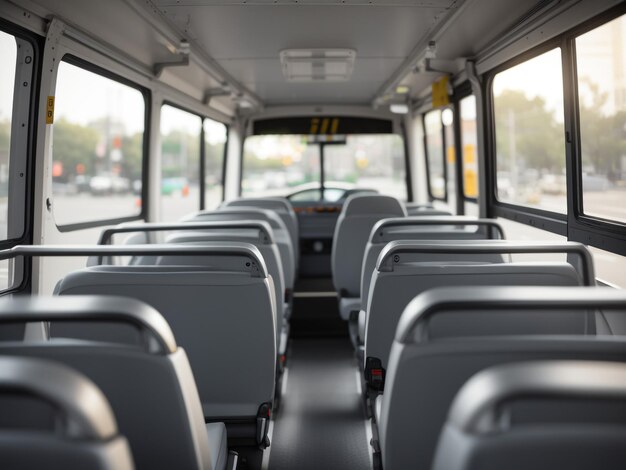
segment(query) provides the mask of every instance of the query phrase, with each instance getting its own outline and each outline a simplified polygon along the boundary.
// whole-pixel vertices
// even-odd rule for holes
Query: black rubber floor
[[[275,417],[275,421],[268,470],[371,470],[365,427],[365,418],[358,392],[356,373],[357,367],[349,340],[345,338],[323,339],[294,339],[291,344],[286,389],[280,409]]]

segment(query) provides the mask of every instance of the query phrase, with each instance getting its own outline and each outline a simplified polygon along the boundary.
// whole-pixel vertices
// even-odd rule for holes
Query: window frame
[[[449,195],[447,185],[448,180],[446,154],[445,147],[446,149],[445,127],[442,121],[441,114],[446,107],[440,107],[438,108],[432,108],[422,114],[422,124],[424,131],[423,141],[426,175],[428,195],[430,201],[441,201],[447,203]],[[426,115],[436,111],[440,111],[440,117],[442,145],[442,152],[441,156],[443,168],[444,188],[444,193],[443,197],[437,197],[432,194],[432,180],[428,149],[428,133],[426,127]]]
[[[204,120],[206,116],[182,105],[176,103],[167,99],[166,99],[161,102],[160,107],[161,107],[159,115],[160,117],[162,114],[162,110],[163,106],[168,106],[193,115],[200,119],[199,150],[199,166],[198,171],[204,168],[204,158],[205,154],[204,145]],[[204,175],[202,174],[199,179],[199,191],[200,191],[198,203],[198,210],[202,210],[202,201],[204,198]],[[163,179],[162,166],[161,169],[161,173],[159,176],[159,188]],[[160,132],[161,118],[159,124],[159,133],[161,136]],[[162,146],[162,142],[159,138],[159,145]],[[159,189],[159,199],[161,199],[161,193]]]
[[[34,210],[35,203],[34,198],[36,153],[38,133],[37,129],[39,118],[39,112],[38,105],[40,97],[40,87],[42,71],[44,38],[3,18],[0,18],[0,29],[4,32],[29,43],[32,48],[32,61],[30,67],[31,71],[27,86],[18,87],[27,98],[23,110],[25,120],[22,124],[25,130],[20,136],[22,146],[24,150],[24,174],[23,193],[20,200],[16,202],[23,208],[23,222],[20,236],[5,239],[0,241],[0,250],[9,249],[17,245],[27,245],[33,243],[33,231],[35,215]],[[32,259],[23,258],[21,265],[13,268],[18,282],[6,289],[0,290],[0,296],[9,295],[13,293],[30,292],[32,287]],[[12,115],[11,126],[11,141],[15,138],[13,131],[18,120]],[[19,76],[16,70],[16,82]]]
[[[570,112],[569,143],[570,152],[568,156],[571,172],[568,176],[568,191],[571,186],[572,197],[568,199],[568,236],[570,240],[582,242],[601,249],[626,256],[626,223],[591,215],[584,213],[584,191],[582,179],[582,152],[580,126],[580,115],[576,47],[576,38],[626,14],[626,4],[621,4],[571,29],[564,34],[562,40],[567,50],[567,77],[564,89],[569,99]]]
[[[465,185],[464,174],[465,170],[463,158],[463,143],[461,125],[461,101],[471,96],[475,97],[477,109],[479,105],[477,98],[472,90],[470,82],[466,81],[454,90],[453,100],[455,116],[455,150],[458,156],[456,168],[457,186],[460,196],[460,204],[459,208],[463,207],[463,212],[459,211],[459,215],[464,213],[464,202],[471,202],[477,204],[480,196],[480,191],[477,197],[471,197],[466,195],[465,190]],[[475,159],[478,159],[478,149],[476,149]],[[478,139],[478,131],[477,136]]]
[[[410,152],[408,135],[407,128],[406,124],[404,119],[400,121],[400,129],[401,133],[400,136],[403,142],[403,147],[405,167],[405,180],[407,192],[407,202],[413,202],[414,200],[413,187],[411,165],[410,158]]]
[[[199,136],[200,140],[199,150],[200,150],[198,171],[200,176],[199,181],[199,210],[205,210],[206,199],[205,191],[206,187],[205,176],[206,163],[205,134],[204,125],[206,118],[225,126],[226,130],[226,140],[224,144],[224,149],[222,157],[221,174],[222,187],[221,202],[225,201],[225,178],[226,172],[228,147],[230,128],[229,124],[223,122],[193,110],[185,106],[168,99],[164,99],[160,104],[161,108],[166,105],[199,117],[201,121],[200,132]],[[159,181],[163,178],[161,174]],[[160,121],[159,123],[159,131],[160,129]]]
[[[568,237],[568,240],[579,242],[621,255],[626,256],[626,224],[583,213],[582,160],[580,138],[580,123],[575,41],[577,37],[619,17],[626,14],[626,3],[614,7],[501,64],[483,74],[482,91],[485,97],[486,165],[487,217],[502,217]],[[567,214],[561,214],[545,210],[498,201],[496,197],[495,132],[495,125],[493,101],[493,80],[496,74],[513,66],[533,58],[556,47],[561,47],[564,113],[564,132],[567,190]]]
[[[146,88],[127,78],[70,53],[65,53],[59,62],[66,62],[87,71],[127,86],[141,92],[144,102],[144,129],[142,147],[142,173],[141,178],[142,184],[140,213],[136,215],[94,220],[67,224],[57,224],[55,219],[55,225],[59,232],[63,233],[139,220],[146,220],[149,213],[149,157],[150,133],[150,125],[152,112],[151,105],[152,102],[150,89]],[[58,77],[58,67],[56,71]],[[56,95],[56,85],[55,87],[55,97]]]
[[[485,73],[483,84],[483,91],[486,102],[486,137],[487,173],[486,178],[487,190],[485,195],[487,199],[488,217],[502,217],[555,233],[560,235],[567,236],[567,213],[562,214],[544,209],[517,204],[510,202],[500,201],[497,196],[496,132],[495,125],[495,113],[493,89],[494,78],[499,73],[535,58],[556,48],[561,48],[561,60],[563,81],[564,123],[563,139],[565,146],[566,174],[569,170],[568,143],[566,139],[567,131],[567,97],[565,79],[565,50],[561,39],[556,37],[537,46],[505,62]],[[568,183],[567,192],[567,201],[570,196],[570,189]]]
[[[230,126],[227,124],[207,116],[203,116],[202,120],[201,137],[202,141],[200,155],[200,173],[202,176],[200,180],[200,210],[202,211],[206,210],[206,139],[206,135],[204,125],[206,119],[209,119],[215,122],[217,122],[225,126],[226,132],[226,140],[224,143],[224,148],[222,153],[221,176],[220,180],[222,185],[221,198],[221,202],[225,201],[226,189],[225,180],[227,163],[228,143],[230,130]]]

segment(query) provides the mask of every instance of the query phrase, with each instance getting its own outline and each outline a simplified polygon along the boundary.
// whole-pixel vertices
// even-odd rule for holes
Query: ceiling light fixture
[[[346,81],[350,79],[354,67],[354,63],[356,56],[356,51],[352,49],[288,49],[280,52],[280,58],[283,74],[288,81],[293,82],[321,82],[325,81],[332,82]]]
[[[409,112],[409,108],[408,104],[404,103],[393,103],[391,104],[390,105],[390,111],[395,114],[408,114]]]

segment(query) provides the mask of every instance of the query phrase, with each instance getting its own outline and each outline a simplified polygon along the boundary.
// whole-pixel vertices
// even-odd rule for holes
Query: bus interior
[[[0,177],[0,467],[10,469],[370,470],[626,469],[626,1],[603,0],[0,0]]]

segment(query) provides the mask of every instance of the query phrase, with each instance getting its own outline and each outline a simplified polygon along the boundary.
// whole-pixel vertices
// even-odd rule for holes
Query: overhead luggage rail
[[[440,313],[452,311],[470,311],[491,312],[519,310],[524,311],[541,309],[546,310],[626,310],[626,291],[609,289],[590,289],[586,287],[531,287],[491,286],[487,288],[465,287],[442,287],[429,290],[421,294],[408,304],[398,324],[395,341],[405,344],[427,339],[425,326],[432,317]]]
[[[389,272],[393,271],[395,265],[403,263],[402,255],[411,254],[465,254],[469,255],[484,254],[562,254],[575,255],[579,257],[582,266],[578,270],[584,285],[590,286],[595,285],[595,276],[592,255],[583,244],[575,242],[514,242],[508,241],[495,244],[488,242],[467,244],[447,243],[443,245],[428,245],[421,242],[403,241],[392,241],[384,247],[379,256],[376,266],[376,270]]]
[[[259,231],[259,242],[265,244],[270,244],[274,243],[274,236],[270,224],[264,221],[259,221],[251,220],[249,221],[217,221],[177,223],[164,223],[122,224],[112,228],[108,228],[102,231],[98,241],[98,245],[110,245],[114,235],[124,233],[148,233],[166,231],[196,231],[220,229],[235,230],[240,230],[251,229]]]
[[[53,245],[20,245],[4,250],[0,250],[0,261],[15,258],[20,256],[29,257],[71,257],[94,256],[99,257],[99,264],[103,257],[118,256],[137,256],[142,255],[165,256],[240,256],[246,260],[242,270],[250,272],[252,277],[268,277],[268,272],[263,258],[256,246],[246,243],[233,242],[231,243],[209,242],[201,246],[191,245],[171,245],[166,244],[109,246],[105,245],[69,245],[65,246]]]

